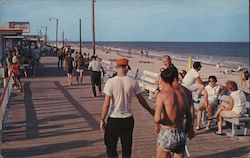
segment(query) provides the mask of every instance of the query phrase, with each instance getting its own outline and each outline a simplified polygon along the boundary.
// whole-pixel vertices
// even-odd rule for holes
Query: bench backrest
[[[145,70],[143,72],[143,76],[141,76],[141,80],[147,82],[151,83],[152,84],[157,84],[157,82],[159,78],[159,74],[157,73]]]

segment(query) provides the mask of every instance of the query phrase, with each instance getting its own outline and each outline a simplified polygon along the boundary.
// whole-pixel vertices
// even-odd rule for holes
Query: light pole
[[[64,45],[64,31],[62,31],[62,37],[63,47]]]
[[[50,22],[53,18],[53,20],[56,20],[56,46],[57,48],[58,35],[58,18],[52,17],[50,17],[49,20]]]
[[[93,55],[95,55],[95,25],[94,10],[94,6],[95,0],[92,0],[92,41]]]
[[[79,30],[80,40],[79,38],[80,42],[80,53],[82,53],[82,42],[81,29],[81,19],[79,19]]]
[[[39,43],[40,41],[40,29],[37,29],[38,41]]]
[[[44,38],[45,42],[45,45],[47,45],[47,26],[41,26],[41,28],[45,28],[45,40]]]

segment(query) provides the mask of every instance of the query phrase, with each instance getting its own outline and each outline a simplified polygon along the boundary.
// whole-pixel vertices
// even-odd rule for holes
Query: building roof
[[[12,28],[0,28],[0,34],[5,35],[22,35],[23,31],[22,29]]]

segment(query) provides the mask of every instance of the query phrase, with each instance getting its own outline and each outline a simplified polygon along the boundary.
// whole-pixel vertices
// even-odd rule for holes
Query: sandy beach
[[[149,57],[143,56],[141,56],[140,52],[136,51],[137,50],[132,50],[131,56],[129,57],[127,52],[123,51],[117,51],[123,49],[115,48],[107,48],[100,46],[96,46],[96,55],[103,60],[106,60],[113,61],[113,65],[115,65],[115,61],[116,59],[124,57],[129,59],[129,61],[131,68],[132,73],[135,73],[138,68],[139,71],[138,76],[142,75],[143,70],[146,70],[154,72],[159,73],[160,66],[161,68],[162,66],[161,55],[155,55],[149,54]],[[236,81],[237,85],[238,83],[238,88],[245,91],[249,93],[250,92],[249,87],[249,79],[247,82],[247,86],[242,88],[240,86],[240,72],[233,72],[230,74],[224,74],[219,71],[225,71],[225,67],[215,68],[217,67],[213,64],[209,63],[203,63],[201,60],[202,68],[200,71],[200,74],[203,81],[207,81],[207,80],[210,75],[214,75],[216,76],[218,81],[217,83],[222,85],[226,85],[225,84],[227,80],[231,80]],[[178,68],[179,72],[181,70],[186,70],[187,60],[182,58],[178,59],[172,57],[172,61],[174,65]],[[84,47],[83,49],[83,53],[87,53],[92,54],[92,49],[88,47]],[[79,46],[77,45],[71,45],[73,49],[78,50],[79,50]],[[164,54],[168,55],[168,52],[164,52]],[[106,49],[109,49],[108,53],[107,53]],[[194,58],[192,61],[196,61]]]

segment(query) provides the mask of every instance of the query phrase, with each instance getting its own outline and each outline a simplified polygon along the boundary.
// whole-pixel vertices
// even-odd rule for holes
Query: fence
[[[3,84],[3,86],[0,98],[0,107],[1,105],[0,110],[0,140],[2,143],[3,126],[4,118],[6,110],[9,100],[10,94],[11,96],[12,84],[12,77],[4,77],[0,78]],[[6,67],[0,67],[0,71],[2,69],[2,70]],[[0,72],[4,72],[5,71],[1,71]],[[8,75],[10,76],[13,74]]]

